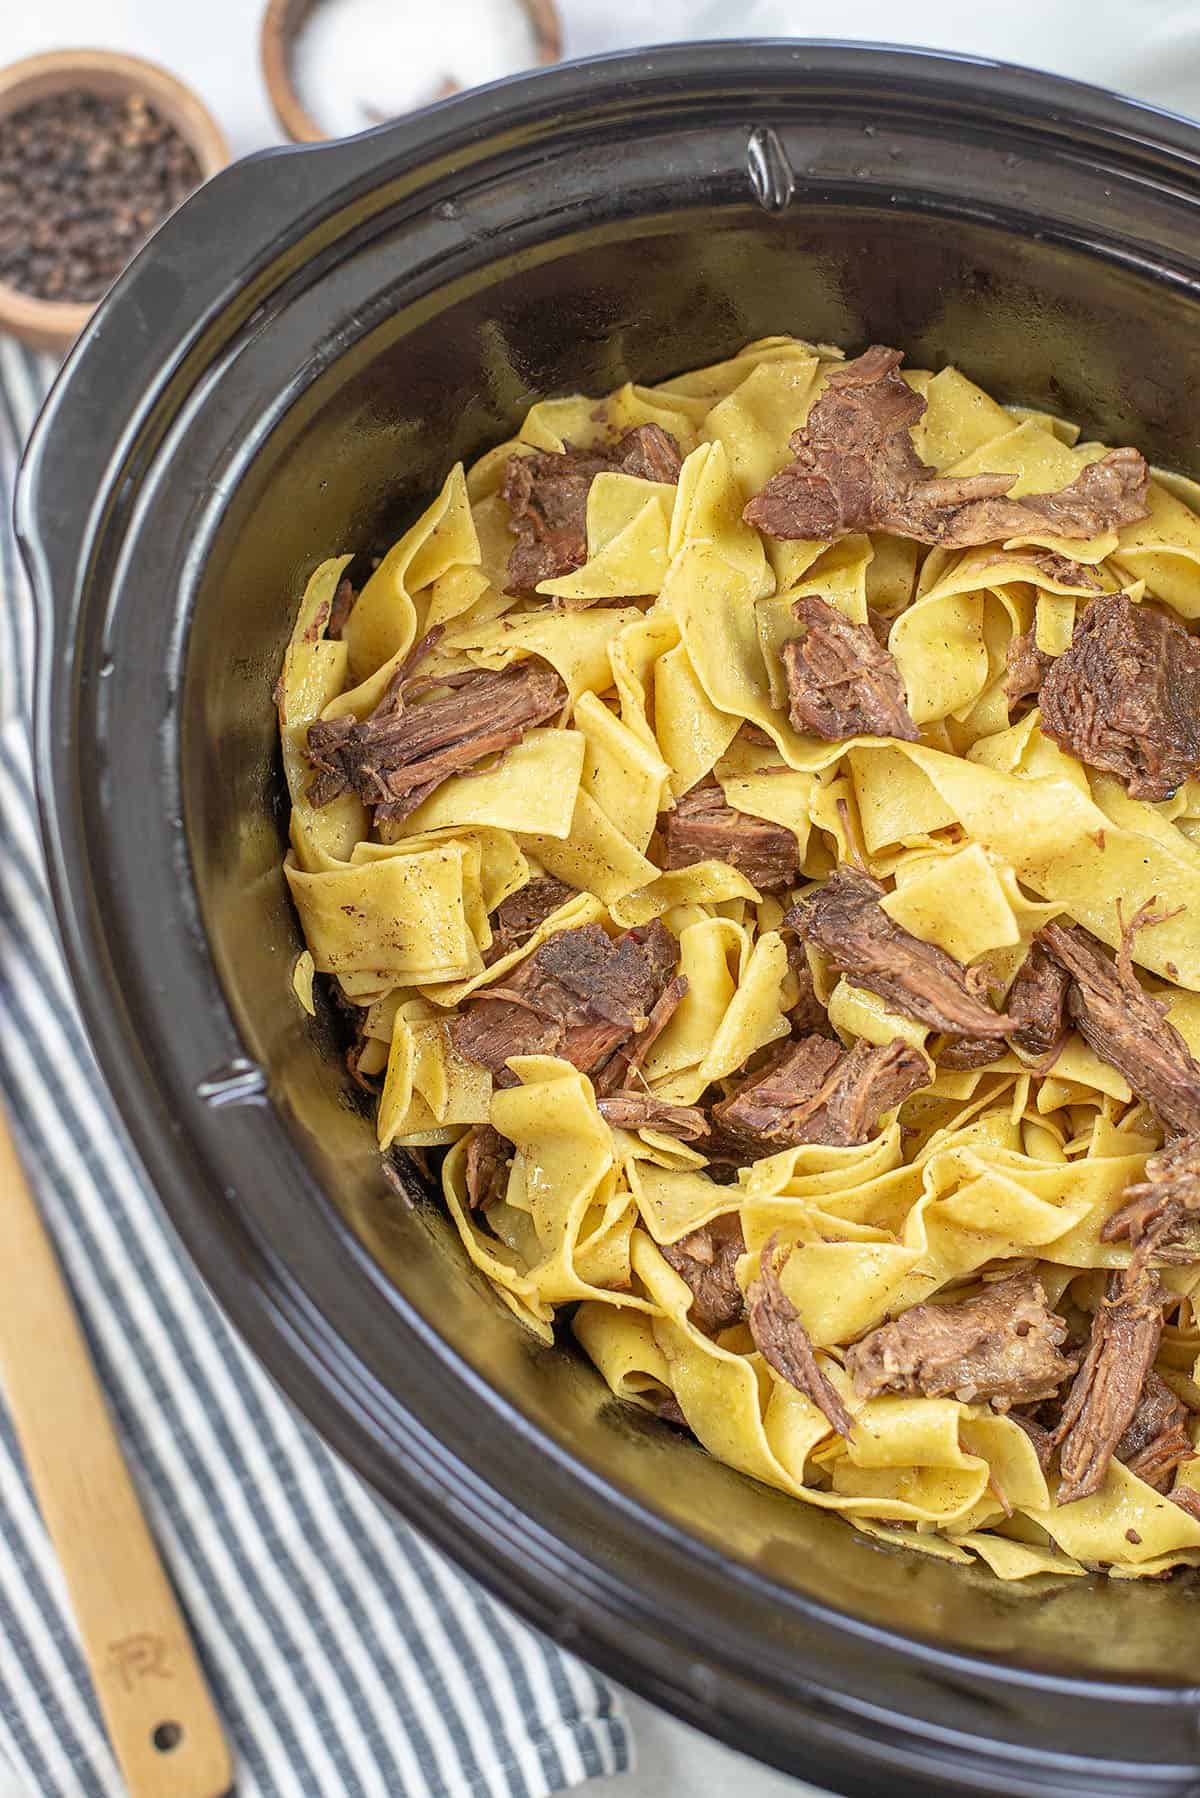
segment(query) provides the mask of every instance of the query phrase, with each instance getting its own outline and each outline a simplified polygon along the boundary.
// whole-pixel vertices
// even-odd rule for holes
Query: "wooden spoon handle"
[[[0,1377],[41,1512],[64,1573],[83,1647],[108,1734],[132,1798],[221,1798],[233,1781],[225,1737],[180,1611],[141,1510],[71,1298],[0,1109]]]

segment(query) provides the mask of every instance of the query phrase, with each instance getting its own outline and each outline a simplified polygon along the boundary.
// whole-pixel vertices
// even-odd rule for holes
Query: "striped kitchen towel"
[[[28,744],[34,618],[9,524],[15,460],[54,367],[0,338],[0,1078],[22,1150],[72,1287],[153,1527],[192,1625],[237,1757],[238,1798],[534,1798],[629,1766],[628,1730],[611,1693],[597,1677],[508,1614],[392,1515],[321,1444],[256,1366],[188,1264],[144,1182],[107,1100],[72,1001],[44,882]],[[0,1406],[0,1770],[33,1798],[119,1798],[123,1789],[94,1704],[60,1576]]]

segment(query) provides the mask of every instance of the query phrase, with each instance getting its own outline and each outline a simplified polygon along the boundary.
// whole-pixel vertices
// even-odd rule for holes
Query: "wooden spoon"
[[[6,1119],[0,1112],[0,1377],[45,1525],[63,1570],[88,1666],[112,1746],[132,1798],[222,1798],[232,1783],[232,1767],[223,1732],[180,1610],[147,1526],[64,1278],[16,1153]]]

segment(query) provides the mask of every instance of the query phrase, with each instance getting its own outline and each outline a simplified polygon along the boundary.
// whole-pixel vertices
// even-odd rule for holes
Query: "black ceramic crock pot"
[[[840,1522],[739,1477],[660,1424],[619,1406],[568,1344],[549,1351],[526,1336],[467,1265],[436,1199],[413,1169],[399,1195],[385,1183],[368,1120],[349,1096],[332,1023],[309,1024],[289,990],[298,932],[279,871],[286,817],[270,695],[297,595],[317,559],[387,544],[435,488],[448,465],[505,437],[539,396],[667,377],[768,333],[901,345],[918,366],[954,361],[998,395],[1080,419],[1088,431],[1200,477],[1200,128],[1095,91],[993,64],[825,44],[690,45],[562,68],[494,87],[347,143],[268,154],[228,169],[164,227],[97,313],[49,401],[28,452],[18,498],[18,526],[41,608],[38,756],[51,870],[66,946],[100,1062],[139,1152],[188,1250],[266,1366],[332,1444],[395,1506],[522,1614],[634,1688],[746,1751],[849,1794],[1200,1794],[1200,1600],[1188,1584],[1019,1583],[874,1545]]]

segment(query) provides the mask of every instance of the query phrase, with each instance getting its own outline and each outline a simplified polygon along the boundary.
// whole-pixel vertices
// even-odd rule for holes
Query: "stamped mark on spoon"
[[[771,126],[757,126],[749,134],[746,153],[746,168],[755,197],[761,207],[769,213],[783,213],[794,196],[796,182],[794,172],[778,134]]]

